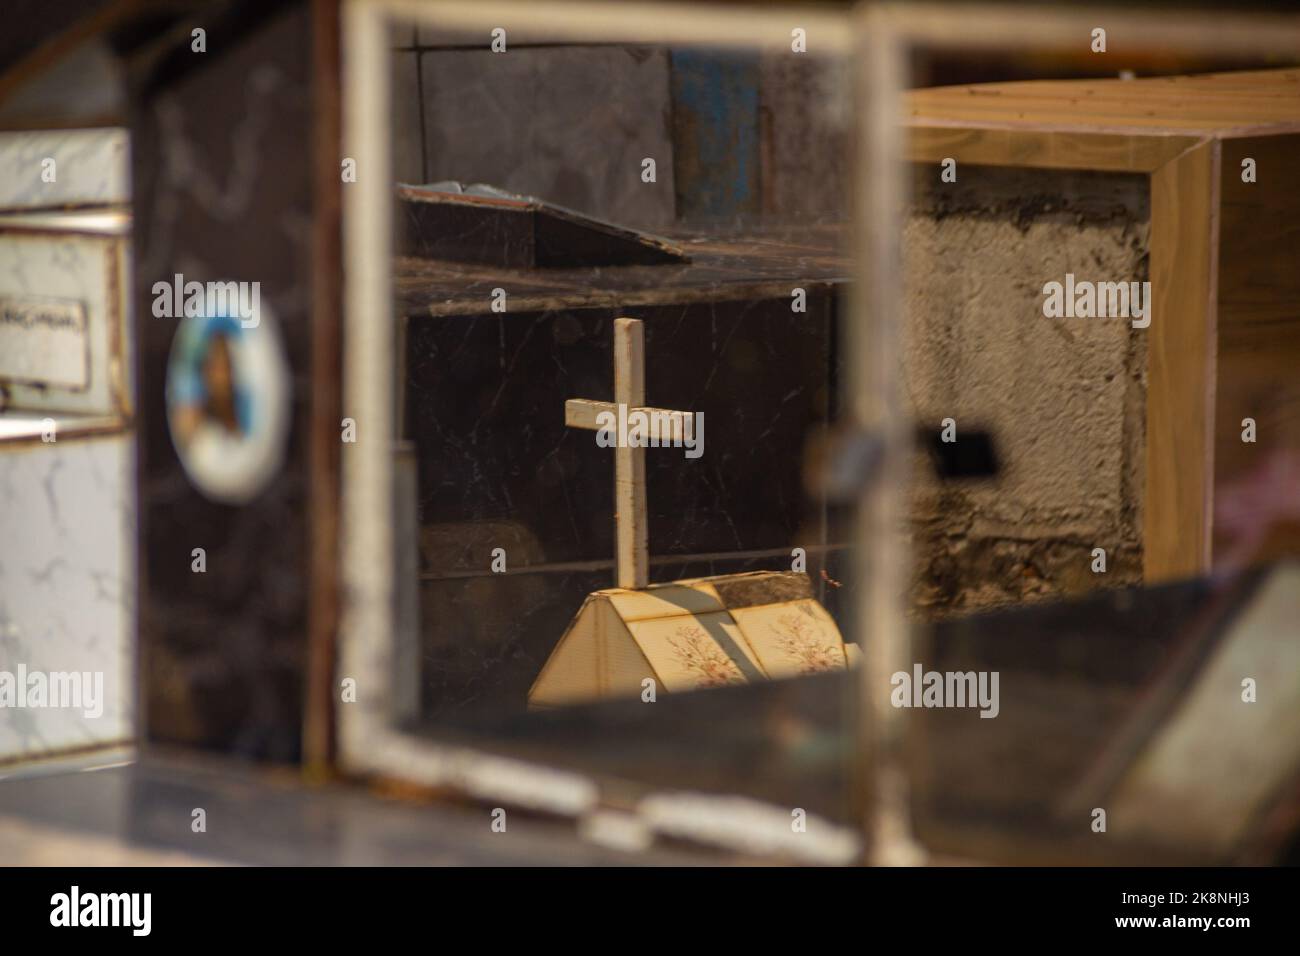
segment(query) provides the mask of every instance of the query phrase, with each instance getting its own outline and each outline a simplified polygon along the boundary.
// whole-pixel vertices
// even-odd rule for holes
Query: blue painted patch
[[[759,61],[757,55],[704,50],[675,49],[671,52],[674,152],[674,170],[678,219],[733,219],[758,212],[760,202],[759,179]]]

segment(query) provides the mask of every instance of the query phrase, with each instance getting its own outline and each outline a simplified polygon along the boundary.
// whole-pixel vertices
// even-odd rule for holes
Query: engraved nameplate
[[[86,310],[81,302],[49,298],[0,296],[0,381],[82,390],[89,386],[89,347]]]

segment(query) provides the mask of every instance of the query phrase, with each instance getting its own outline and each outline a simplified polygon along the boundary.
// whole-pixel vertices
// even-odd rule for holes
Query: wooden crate
[[[908,159],[934,165],[949,157],[961,164],[1145,174],[1150,177],[1152,321],[1149,327],[1143,534],[1145,580],[1156,581],[1204,573],[1228,556],[1227,494],[1239,516],[1242,498],[1271,532],[1251,545],[1249,558],[1260,559],[1300,548],[1300,524],[1278,507],[1295,489],[1267,467],[1291,460],[1300,449],[1300,244],[1300,194],[1294,189],[1300,158],[1300,69],[1119,80],[1038,81],[913,90],[904,96]],[[1245,417],[1257,422],[1257,442],[1241,440]],[[1256,182],[1243,181],[1243,161],[1254,159]]]

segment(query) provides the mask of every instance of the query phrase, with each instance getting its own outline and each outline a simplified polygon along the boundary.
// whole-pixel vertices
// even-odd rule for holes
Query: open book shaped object
[[[808,576],[794,572],[751,572],[677,581],[639,589],[611,588],[590,594],[545,664],[529,693],[529,707],[542,708],[607,697],[633,697],[645,693],[649,678],[657,692],[683,692],[844,669],[854,663],[856,646],[844,642],[831,616],[813,596]]]
[[[477,263],[506,268],[576,268],[610,266],[681,264],[690,261],[681,249],[664,238],[616,225],[534,197],[513,194],[486,184],[464,185],[453,180],[421,185],[398,184],[398,248],[402,254],[427,258]]]

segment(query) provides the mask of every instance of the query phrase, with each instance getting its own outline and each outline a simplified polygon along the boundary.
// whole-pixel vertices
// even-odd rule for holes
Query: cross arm
[[[649,424],[649,431],[646,437],[650,440],[680,440],[692,434],[694,424],[691,412],[642,406],[626,409],[626,414],[643,413]],[[603,413],[609,413],[615,416],[614,423],[617,428],[619,408],[615,403],[583,399],[570,399],[565,401],[565,424],[569,427],[588,430],[598,430],[604,427],[598,417]]]

